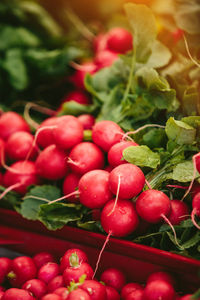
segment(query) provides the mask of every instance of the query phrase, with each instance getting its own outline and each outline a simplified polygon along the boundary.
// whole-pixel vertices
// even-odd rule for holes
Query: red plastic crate
[[[162,270],[166,270],[174,274],[180,284],[182,291],[186,293],[196,291],[200,286],[200,279],[198,275],[200,272],[200,261],[192,259],[150,247],[137,244],[128,241],[111,238],[102,256],[98,273],[102,272],[105,268],[113,266],[122,269],[127,276],[128,281],[145,282],[149,274],[155,271]],[[94,267],[101,248],[105,240],[105,235],[90,232],[67,226],[60,230],[50,231],[43,226],[40,222],[27,220],[23,218],[15,212],[8,210],[0,209],[0,237],[17,241],[18,244],[7,245],[8,248],[28,255],[32,255],[38,252],[47,250],[51,252],[57,257],[62,256],[67,249],[77,247],[85,251],[88,255],[91,265]]]

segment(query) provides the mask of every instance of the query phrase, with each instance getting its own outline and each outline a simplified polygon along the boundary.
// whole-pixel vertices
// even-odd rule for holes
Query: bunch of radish
[[[43,252],[36,254],[33,258],[26,256],[21,256],[17,257],[12,260],[6,257],[0,257],[0,300],[31,300],[35,299],[48,300],[129,300],[165,300],[190,299],[190,295],[180,296],[175,292],[176,284],[175,280],[172,275],[165,271],[161,271],[153,273],[147,278],[146,284],[133,282],[126,282],[126,275],[120,269],[114,268],[105,269],[101,274],[99,280],[95,277],[94,271],[88,262],[88,258],[85,252],[80,249],[68,249],[61,258],[59,265],[53,256],[47,252]]]

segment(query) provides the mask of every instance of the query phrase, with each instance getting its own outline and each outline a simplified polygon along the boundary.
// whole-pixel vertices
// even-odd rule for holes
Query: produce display
[[[90,264],[86,253],[80,249],[68,249],[60,259],[60,263],[48,252],[42,252],[35,254],[32,258],[28,256],[19,256],[13,259],[5,257],[0,257],[0,299],[4,300],[20,299],[29,300],[33,299],[52,300],[66,300],[64,299],[83,300],[139,300],[146,299],[144,300],[160,299],[167,300],[178,299],[182,300],[191,299],[199,299],[199,293],[183,295],[173,275],[164,270],[150,274],[145,283],[133,282],[127,282],[126,275],[119,269],[114,267],[106,269],[101,273],[99,278],[96,278],[95,273]]]

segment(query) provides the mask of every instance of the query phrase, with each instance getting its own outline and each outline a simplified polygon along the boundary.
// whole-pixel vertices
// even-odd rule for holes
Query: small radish
[[[94,61],[97,66],[97,69],[100,69],[111,66],[115,61],[119,59],[119,57],[117,53],[108,49],[104,50],[97,52],[96,56]]]
[[[2,140],[7,140],[12,133],[19,131],[23,131],[30,132],[30,129],[28,125],[24,119],[18,114],[15,112],[10,111],[3,113],[0,117],[0,138],[4,139]]]
[[[67,115],[60,117],[58,122],[57,123],[56,128],[53,129],[53,134],[55,142],[56,145],[60,148],[64,150],[67,150],[82,142],[83,138],[83,127],[80,121],[75,117],[70,115]]]
[[[54,292],[54,290],[58,289],[56,288],[64,287],[64,283],[62,275],[59,275],[55,277],[50,281],[49,280],[47,287],[47,291],[50,293]]]
[[[120,198],[116,204],[114,199],[107,202],[102,211],[101,216],[101,224],[106,233],[112,232],[111,233],[112,235],[118,237],[123,237],[128,235],[134,231],[137,227],[139,222],[138,217],[133,204],[130,200],[120,200]]]
[[[47,290],[46,284],[42,281],[38,279],[32,279],[27,281],[23,284],[22,289],[26,290],[31,294],[38,299],[39,299],[44,295],[46,294]]]
[[[11,288],[7,290],[6,290],[2,298],[0,299],[5,300],[32,300],[37,299],[35,298],[29,294],[29,292],[25,290],[16,288]],[[53,300],[52,298],[51,300]]]
[[[126,300],[126,299],[128,295],[129,294],[136,291],[137,290],[142,290],[143,292],[143,288],[140,284],[136,283],[129,283],[125,285],[124,285],[121,291],[121,296],[122,300]]]
[[[79,186],[78,188],[80,200],[80,203],[91,209],[99,208],[103,207],[104,204],[112,198],[112,194],[109,188],[109,174],[107,171],[101,170],[93,170],[89,172],[88,172],[82,176],[79,182]]]
[[[115,52],[124,54],[125,53],[133,48],[133,37],[131,33],[125,29],[124,28],[116,27],[110,30],[107,35],[107,46],[110,50],[115,51]]]
[[[128,141],[122,141],[120,142],[115,144],[109,149],[108,154],[108,161],[111,166],[115,167],[122,164],[127,163],[127,161],[123,159],[123,150],[131,146],[137,146],[138,144],[134,142]]]
[[[151,273],[147,279],[147,284],[155,280],[162,280],[167,282],[173,286],[175,286],[176,283],[174,277],[173,279],[172,275],[167,272],[163,271],[157,271],[159,272],[155,272]]]
[[[0,300],[2,299],[5,292],[0,290]]]
[[[58,180],[63,178],[67,173],[67,169],[68,169],[67,165],[66,154],[63,150],[59,149],[55,144],[52,144],[44,149],[38,156],[35,163],[37,173],[40,177],[51,180]]]
[[[93,126],[92,133],[92,138],[94,143],[96,144],[105,151],[108,152],[110,148],[121,140],[124,133],[122,129],[121,129],[119,125],[112,121],[106,120],[98,122]]]
[[[63,188],[62,186],[63,191],[63,194],[66,195],[70,194],[78,190],[78,186],[79,182],[81,176],[79,174],[73,173],[68,173],[63,182]],[[79,203],[79,199],[78,195],[75,194],[70,197],[67,198],[67,201],[73,203]]]
[[[12,261],[11,270],[8,274],[7,277],[9,278],[10,282],[13,287],[20,287],[28,280],[35,278],[37,273],[37,270],[35,265],[33,259],[27,256],[21,256],[16,258]]]
[[[47,284],[54,278],[59,275],[60,271],[59,269],[59,265],[53,262],[48,262],[39,269],[38,274],[38,278]]]
[[[89,114],[83,114],[81,115],[80,115],[77,117],[79,121],[80,121],[83,126],[84,129],[87,130],[91,130],[95,123],[95,119],[93,115]]]
[[[73,292],[70,292],[68,297],[67,300],[91,300],[91,298],[87,292],[80,288],[76,288],[78,289],[71,291]],[[46,298],[45,300],[47,300]],[[54,300],[53,298],[52,300]]]
[[[62,99],[62,104],[69,101],[73,101],[72,100],[78,103],[87,105],[88,104],[90,103],[90,99],[86,93],[81,90],[75,90],[71,92],[66,95],[65,98]]]
[[[29,154],[29,160],[33,160],[37,157],[38,151],[38,150],[37,146],[32,146],[34,141],[34,137],[28,132],[23,131],[20,131],[13,133],[8,139],[5,146],[6,154],[7,158],[13,161],[25,160],[28,154]]]
[[[88,258],[84,251],[80,250],[82,249],[71,248],[66,251],[62,257],[60,263],[60,267],[61,273],[68,267],[78,266],[84,262],[88,262]]]
[[[66,300],[68,298],[69,292],[67,288],[65,287],[59,287],[61,288],[56,288],[58,289],[54,290],[54,294],[58,295],[63,299],[61,300]]]
[[[85,275],[87,280],[92,279],[93,273],[93,271],[91,267],[88,263],[84,262],[76,266],[72,267],[68,267],[64,270],[63,274],[64,284],[68,286],[69,285],[71,281],[78,282],[79,282],[79,278],[83,275]]]
[[[110,286],[106,286],[106,288],[107,300],[120,300],[120,295],[117,291],[117,290]]]
[[[104,166],[104,155],[102,151],[98,146],[93,143],[89,142],[83,142],[79,144],[78,144],[74,147],[72,149],[69,155],[68,163],[71,169],[76,173],[80,174],[84,174],[88,172],[89,171],[97,169],[102,169]]]
[[[99,282],[95,280],[85,280],[83,284],[79,287],[82,289],[86,291],[89,295],[91,299],[92,300],[107,300],[106,289],[104,285]]]
[[[48,293],[50,294],[47,294],[40,299],[42,300],[62,300],[61,296],[58,295],[53,293]]]
[[[23,195],[27,192],[27,187],[31,185],[36,185],[40,184],[40,181],[36,173],[36,166],[34,162],[28,161],[20,161],[13,163],[4,175],[3,181],[5,187],[11,188],[15,191]]]
[[[119,186],[119,192],[118,196],[123,199],[130,199],[138,195],[142,190],[144,186],[145,182],[145,177],[143,173],[140,168],[132,164],[128,163],[117,166],[110,172],[109,181],[109,186],[112,192],[112,193],[116,195],[118,190],[118,184]],[[119,181],[120,179],[120,183],[119,185]]]
[[[9,272],[11,268],[12,260],[6,257],[0,257],[0,283],[1,285],[6,278],[6,276]]]
[[[173,300],[175,296],[175,292],[173,286],[167,282],[162,280],[154,280],[147,284],[145,288],[144,289],[143,298],[146,300]]]
[[[40,252],[33,256],[33,259],[35,264],[38,269],[42,267],[45,264],[49,262],[55,262],[55,259],[51,253],[47,252]]]
[[[74,64],[73,66],[76,70],[74,74],[70,77],[70,81],[78,88],[80,89],[84,89],[85,87],[84,83],[85,77],[87,73],[91,74],[91,75],[95,73],[97,69],[97,67],[95,63],[91,61],[87,61],[89,62],[84,62],[83,64],[79,65]]]
[[[143,296],[144,293],[142,292],[144,291],[139,289],[134,291],[130,293],[129,293],[125,299],[126,300],[142,300],[144,299]]]
[[[105,284],[114,288],[118,291],[122,291],[121,290],[125,284],[126,283],[126,279],[122,271],[116,268],[108,268],[110,269],[106,269],[101,275],[100,280],[105,283]]]
[[[183,220],[188,219],[189,215],[189,207],[183,201],[177,200],[171,200],[171,210],[169,216],[168,214],[168,218],[172,225],[179,225]]]
[[[41,123],[37,131],[38,131],[36,142],[41,148],[45,148],[49,146],[50,145],[56,143],[54,142],[53,131],[53,127],[56,126],[57,123],[59,119],[58,117],[52,117],[48,118]]]
[[[193,209],[191,215],[192,221],[195,226],[199,229],[200,229],[200,227],[197,223],[195,219],[195,216],[200,217],[200,192],[199,192],[196,194],[195,195],[192,201],[192,205]]]

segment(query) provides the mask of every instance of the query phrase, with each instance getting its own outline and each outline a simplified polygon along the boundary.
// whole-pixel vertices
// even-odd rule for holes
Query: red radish
[[[84,114],[80,115],[77,117],[79,121],[80,121],[83,126],[84,129],[87,130],[92,129],[92,128],[95,123],[95,119],[93,115],[89,114]]]
[[[96,64],[98,69],[100,69],[111,66],[119,57],[117,53],[113,51],[107,49],[98,52],[95,57],[95,64]]]
[[[101,208],[108,201],[112,198],[112,194],[110,190],[109,189],[109,174],[107,171],[101,170],[94,170],[89,172],[88,172],[82,176],[79,182],[79,186],[78,188],[80,195],[79,194],[81,204],[82,204],[92,209],[97,208]]]
[[[62,104],[69,101],[73,101],[72,100],[78,103],[87,105],[88,104],[90,103],[90,99],[89,98],[87,94],[86,96],[86,93],[81,90],[75,90],[67,94],[65,98],[62,100]]]
[[[50,281],[49,282],[47,286],[47,290],[49,293],[54,292],[54,290],[58,289],[56,288],[64,287],[64,283],[62,275],[59,275],[55,277]]]
[[[94,52],[97,53],[102,51],[106,49],[107,45],[107,34],[104,33],[104,34],[101,33],[99,34],[94,38],[93,43]]]
[[[191,300],[192,298],[192,294],[188,294],[186,295],[185,295],[179,298],[181,300]]]
[[[121,296],[122,300],[126,300],[126,299],[128,295],[129,294],[136,291],[137,290],[142,290],[143,292],[143,288],[140,284],[136,283],[129,283],[125,285],[124,285],[121,291]]]
[[[4,175],[3,181],[5,187],[10,187],[15,191],[23,195],[27,192],[27,187],[31,185],[36,185],[40,184],[40,181],[36,173],[36,166],[34,162],[28,161],[18,161],[11,165]]]
[[[67,299],[68,300],[91,300],[91,298],[87,292],[79,288],[75,290],[74,290],[71,292],[70,293]]]
[[[0,173],[0,185],[3,185],[3,175],[4,174]]]
[[[6,257],[0,257],[0,284],[2,284],[6,277],[6,276],[9,272],[11,268],[11,263],[12,263],[11,259],[10,259]]]
[[[35,278],[37,273],[37,270],[35,265],[33,259],[27,256],[21,256],[16,258],[12,261],[11,270],[8,274],[7,277],[9,278],[10,282],[13,287],[20,287],[28,280]]]
[[[66,300],[68,297],[69,293],[68,289],[64,287],[59,287],[61,288],[57,288],[54,292],[54,294],[58,295],[63,299],[61,300]]]
[[[183,201],[177,200],[173,199],[175,200],[171,200],[171,210],[169,216],[168,214],[168,218],[172,225],[179,225],[181,222],[189,217],[189,209],[187,205]]]
[[[115,167],[122,164],[127,163],[127,161],[125,160],[123,160],[123,150],[131,146],[138,146],[138,144],[134,142],[128,141],[122,141],[118,143],[117,143],[112,146],[108,152],[108,161],[111,166]]]
[[[80,89],[84,89],[85,87],[84,82],[86,74],[88,73],[92,75],[93,74],[96,72],[97,68],[95,63],[91,61],[89,61],[82,64],[83,65],[78,65],[74,64],[73,66],[76,70],[76,72],[70,77],[70,81],[73,82],[73,83],[76,87]]]
[[[23,284],[22,289],[26,290],[31,294],[38,299],[39,299],[44,295],[46,294],[47,290],[46,284],[42,281],[38,279],[32,279],[27,281]]]
[[[125,299],[128,300],[141,300],[145,299],[143,297],[143,290],[137,289],[139,290],[136,290],[132,292],[129,293]]]
[[[7,290],[6,290],[2,298],[0,299],[5,300],[32,300],[37,299],[35,298],[29,294],[29,292],[25,290],[16,288],[11,288]],[[51,300],[53,300],[52,298]]]
[[[3,113],[0,117],[0,138],[4,139],[2,140],[7,140],[12,133],[19,131],[23,131],[30,132],[30,129],[28,125],[24,119],[18,114],[15,112],[10,111]]]
[[[4,291],[3,292],[5,291],[5,288],[1,286],[0,287],[0,292]]]
[[[40,252],[33,256],[33,259],[35,264],[38,269],[42,267],[45,264],[49,262],[55,262],[55,260],[52,254],[48,252]]]
[[[157,271],[159,272],[155,272],[149,275],[149,277],[147,279],[147,284],[155,280],[162,280],[167,282],[173,286],[175,285],[175,280],[172,276],[172,275],[167,272],[163,271]]]
[[[69,173],[65,178],[63,184],[63,194],[66,195],[70,194],[78,190],[78,186],[79,182],[81,176],[77,174],[73,173]],[[79,199],[78,195],[72,195],[72,196],[67,198],[67,201],[73,203],[79,203]]]
[[[62,299],[59,295],[52,293],[48,294],[47,294],[40,299],[42,300],[62,300]]]
[[[0,290],[0,298],[1,300],[5,292]]]
[[[133,204],[131,201],[127,200],[121,200],[119,199],[116,205],[115,200],[111,200],[107,202],[102,211],[101,216],[101,224],[106,233],[112,232],[111,233],[112,235],[118,237],[123,237],[128,235],[134,231],[137,227],[139,222],[138,217]]]
[[[69,164],[71,169],[76,173],[80,174],[84,174],[88,172],[89,171],[97,169],[102,169],[104,165],[104,155],[101,149],[96,145],[90,142],[84,142],[79,144],[78,144],[74,147],[72,149],[69,155],[68,165]]]
[[[53,131],[53,126],[57,126],[56,125],[59,119],[58,117],[51,117],[49,118],[48,118],[41,123],[37,131],[38,131],[37,139],[36,142],[40,147],[45,148],[49,146],[50,145],[56,143],[54,142]],[[40,129],[42,128],[43,130]]]
[[[175,296],[175,292],[173,286],[167,282],[162,280],[154,280],[147,284],[145,288],[144,289],[143,298],[146,300],[173,300]]]
[[[150,189],[152,190],[147,190],[141,193],[139,197],[137,198],[136,203],[136,210],[140,217],[150,223],[156,223],[160,222],[163,218],[163,216],[167,216],[170,212],[171,208],[171,204],[170,200],[163,192],[156,190]]]
[[[120,296],[116,289],[114,289],[114,288],[110,286],[106,286],[106,288],[107,300],[120,300]]]
[[[86,291],[89,295],[91,299],[92,300],[107,300],[106,289],[104,285],[95,280],[85,280],[83,284],[79,287],[82,289]]]
[[[200,192],[200,184],[195,182],[194,185],[193,185],[190,193],[191,193],[194,198],[195,195],[196,194],[199,192]]]
[[[110,148],[121,140],[124,133],[122,129],[121,129],[119,125],[112,121],[106,120],[98,122],[93,126],[92,132],[92,136],[93,142],[103,149],[104,151],[108,152]]]
[[[53,134],[55,142],[56,145],[62,149],[67,150],[71,148],[80,143],[83,139],[83,127],[80,121],[75,117],[70,115],[66,115],[59,118],[59,120],[56,126],[58,126],[57,127],[53,129]]]
[[[93,271],[91,267],[88,263],[84,262],[79,265],[75,267],[68,267],[64,270],[63,274],[64,284],[68,286],[69,285],[71,281],[78,282],[80,277],[83,275],[86,275],[86,279],[92,279],[93,273]]]
[[[125,29],[124,28],[116,27],[110,30],[107,35],[107,46],[109,49],[118,53],[125,53],[133,48],[133,37],[131,33]]]
[[[200,217],[200,192],[199,192],[196,194],[195,195],[192,201],[192,205],[193,209],[191,215],[192,221],[195,226],[199,229],[200,229],[200,227],[195,220],[195,216]]]
[[[59,269],[59,265],[53,262],[48,262],[39,269],[38,274],[38,278],[47,284],[54,278],[59,275],[60,271]]]
[[[106,269],[101,275],[100,280],[105,283],[105,284],[114,288],[118,291],[122,291],[121,290],[125,284],[126,280],[124,275],[122,271],[116,268],[108,268],[110,269]]]
[[[71,248],[66,251],[61,259],[60,266],[61,273],[68,267],[78,266],[84,262],[88,262],[88,258],[84,251],[80,250],[82,249]]]
[[[5,158],[4,155],[5,157],[5,143],[3,139],[1,137],[0,140],[0,168],[4,162]]]
[[[66,175],[67,171],[67,164],[66,153],[62,150],[58,148],[55,144],[54,144],[47,147],[39,154],[35,163],[36,165],[37,174],[43,178],[51,180],[57,180],[61,179]]]
[[[34,139],[33,135],[28,132],[23,131],[19,131],[14,133],[8,138],[8,139],[5,146],[6,146],[5,151],[6,149],[6,156],[12,161],[14,161],[25,160],[28,154],[29,154],[29,160],[35,160],[36,157],[38,153],[38,149],[37,146],[33,146],[34,140]]]
[[[109,186],[113,194],[117,194],[118,187],[119,181],[120,179],[119,192],[118,196],[123,199],[130,199],[138,195],[142,190],[144,186],[145,182],[145,177],[143,173],[140,168],[132,164],[128,163],[117,166],[110,172],[109,181]]]

